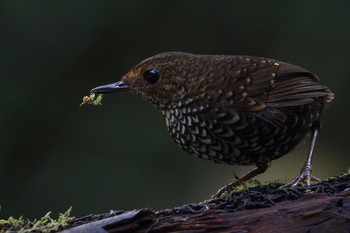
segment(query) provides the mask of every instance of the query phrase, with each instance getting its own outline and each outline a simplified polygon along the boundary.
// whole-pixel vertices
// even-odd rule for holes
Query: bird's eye
[[[159,71],[157,69],[153,68],[148,70],[143,73],[143,79],[147,82],[151,84],[152,84],[156,83],[159,79],[160,75],[159,76]]]

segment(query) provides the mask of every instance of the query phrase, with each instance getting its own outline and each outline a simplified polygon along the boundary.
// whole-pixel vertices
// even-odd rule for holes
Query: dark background
[[[105,96],[102,107],[85,106],[78,108],[82,98],[92,87],[117,81],[126,72],[140,61],[158,53],[168,51],[182,51],[207,54],[227,54],[264,56],[299,65],[319,75],[323,84],[329,86],[337,97],[324,114],[324,126],[317,145],[314,163],[314,174],[322,179],[338,173],[348,168],[349,101],[350,71],[350,1],[163,1],[82,1],[0,1],[0,94],[1,98],[0,131],[0,218],[16,217],[37,218],[50,211],[56,214],[73,206],[73,216],[107,212],[112,209],[129,209],[147,207],[160,209],[203,200],[233,179],[233,170],[240,176],[253,167],[220,165],[194,158],[181,150],[168,135],[163,119],[154,107],[135,96],[118,94]],[[292,178],[298,173],[306,158],[308,139],[301,146],[290,154],[272,163],[272,168],[257,178],[263,181]]]

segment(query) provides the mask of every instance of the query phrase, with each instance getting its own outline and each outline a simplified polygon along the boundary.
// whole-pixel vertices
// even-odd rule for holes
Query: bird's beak
[[[96,94],[103,93],[122,92],[126,91],[131,88],[122,81],[118,81],[118,82],[110,84],[99,86],[95,88],[94,88],[89,92],[94,93],[98,93]]]

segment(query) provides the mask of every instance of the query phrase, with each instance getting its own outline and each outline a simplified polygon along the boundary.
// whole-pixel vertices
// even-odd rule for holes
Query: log
[[[190,204],[165,210],[157,211],[147,208],[129,211],[113,211],[107,214],[87,216],[73,220],[68,229],[64,229],[61,233],[77,233],[84,232],[105,233],[134,232],[138,233],[187,232],[207,232],[254,233],[266,232],[270,233],[279,232],[294,233],[298,232],[313,233],[350,233],[350,174],[345,174],[305,187],[301,186],[285,189],[276,188],[274,184],[254,187],[243,191],[234,193],[231,197],[223,197],[211,199],[197,204]]]

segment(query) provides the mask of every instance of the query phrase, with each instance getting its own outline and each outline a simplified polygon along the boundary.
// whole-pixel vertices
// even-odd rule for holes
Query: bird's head
[[[185,98],[193,98],[190,96],[198,96],[199,92],[203,93],[207,85],[201,85],[204,70],[201,59],[197,58],[201,55],[196,55],[179,52],[169,52],[167,53],[162,53],[142,61],[122,77],[120,81],[110,84],[97,87],[91,90],[92,93],[101,93],[124,92],[135,94],[142,97],[158,107],[161,108],[170,103],[172,103]]]

